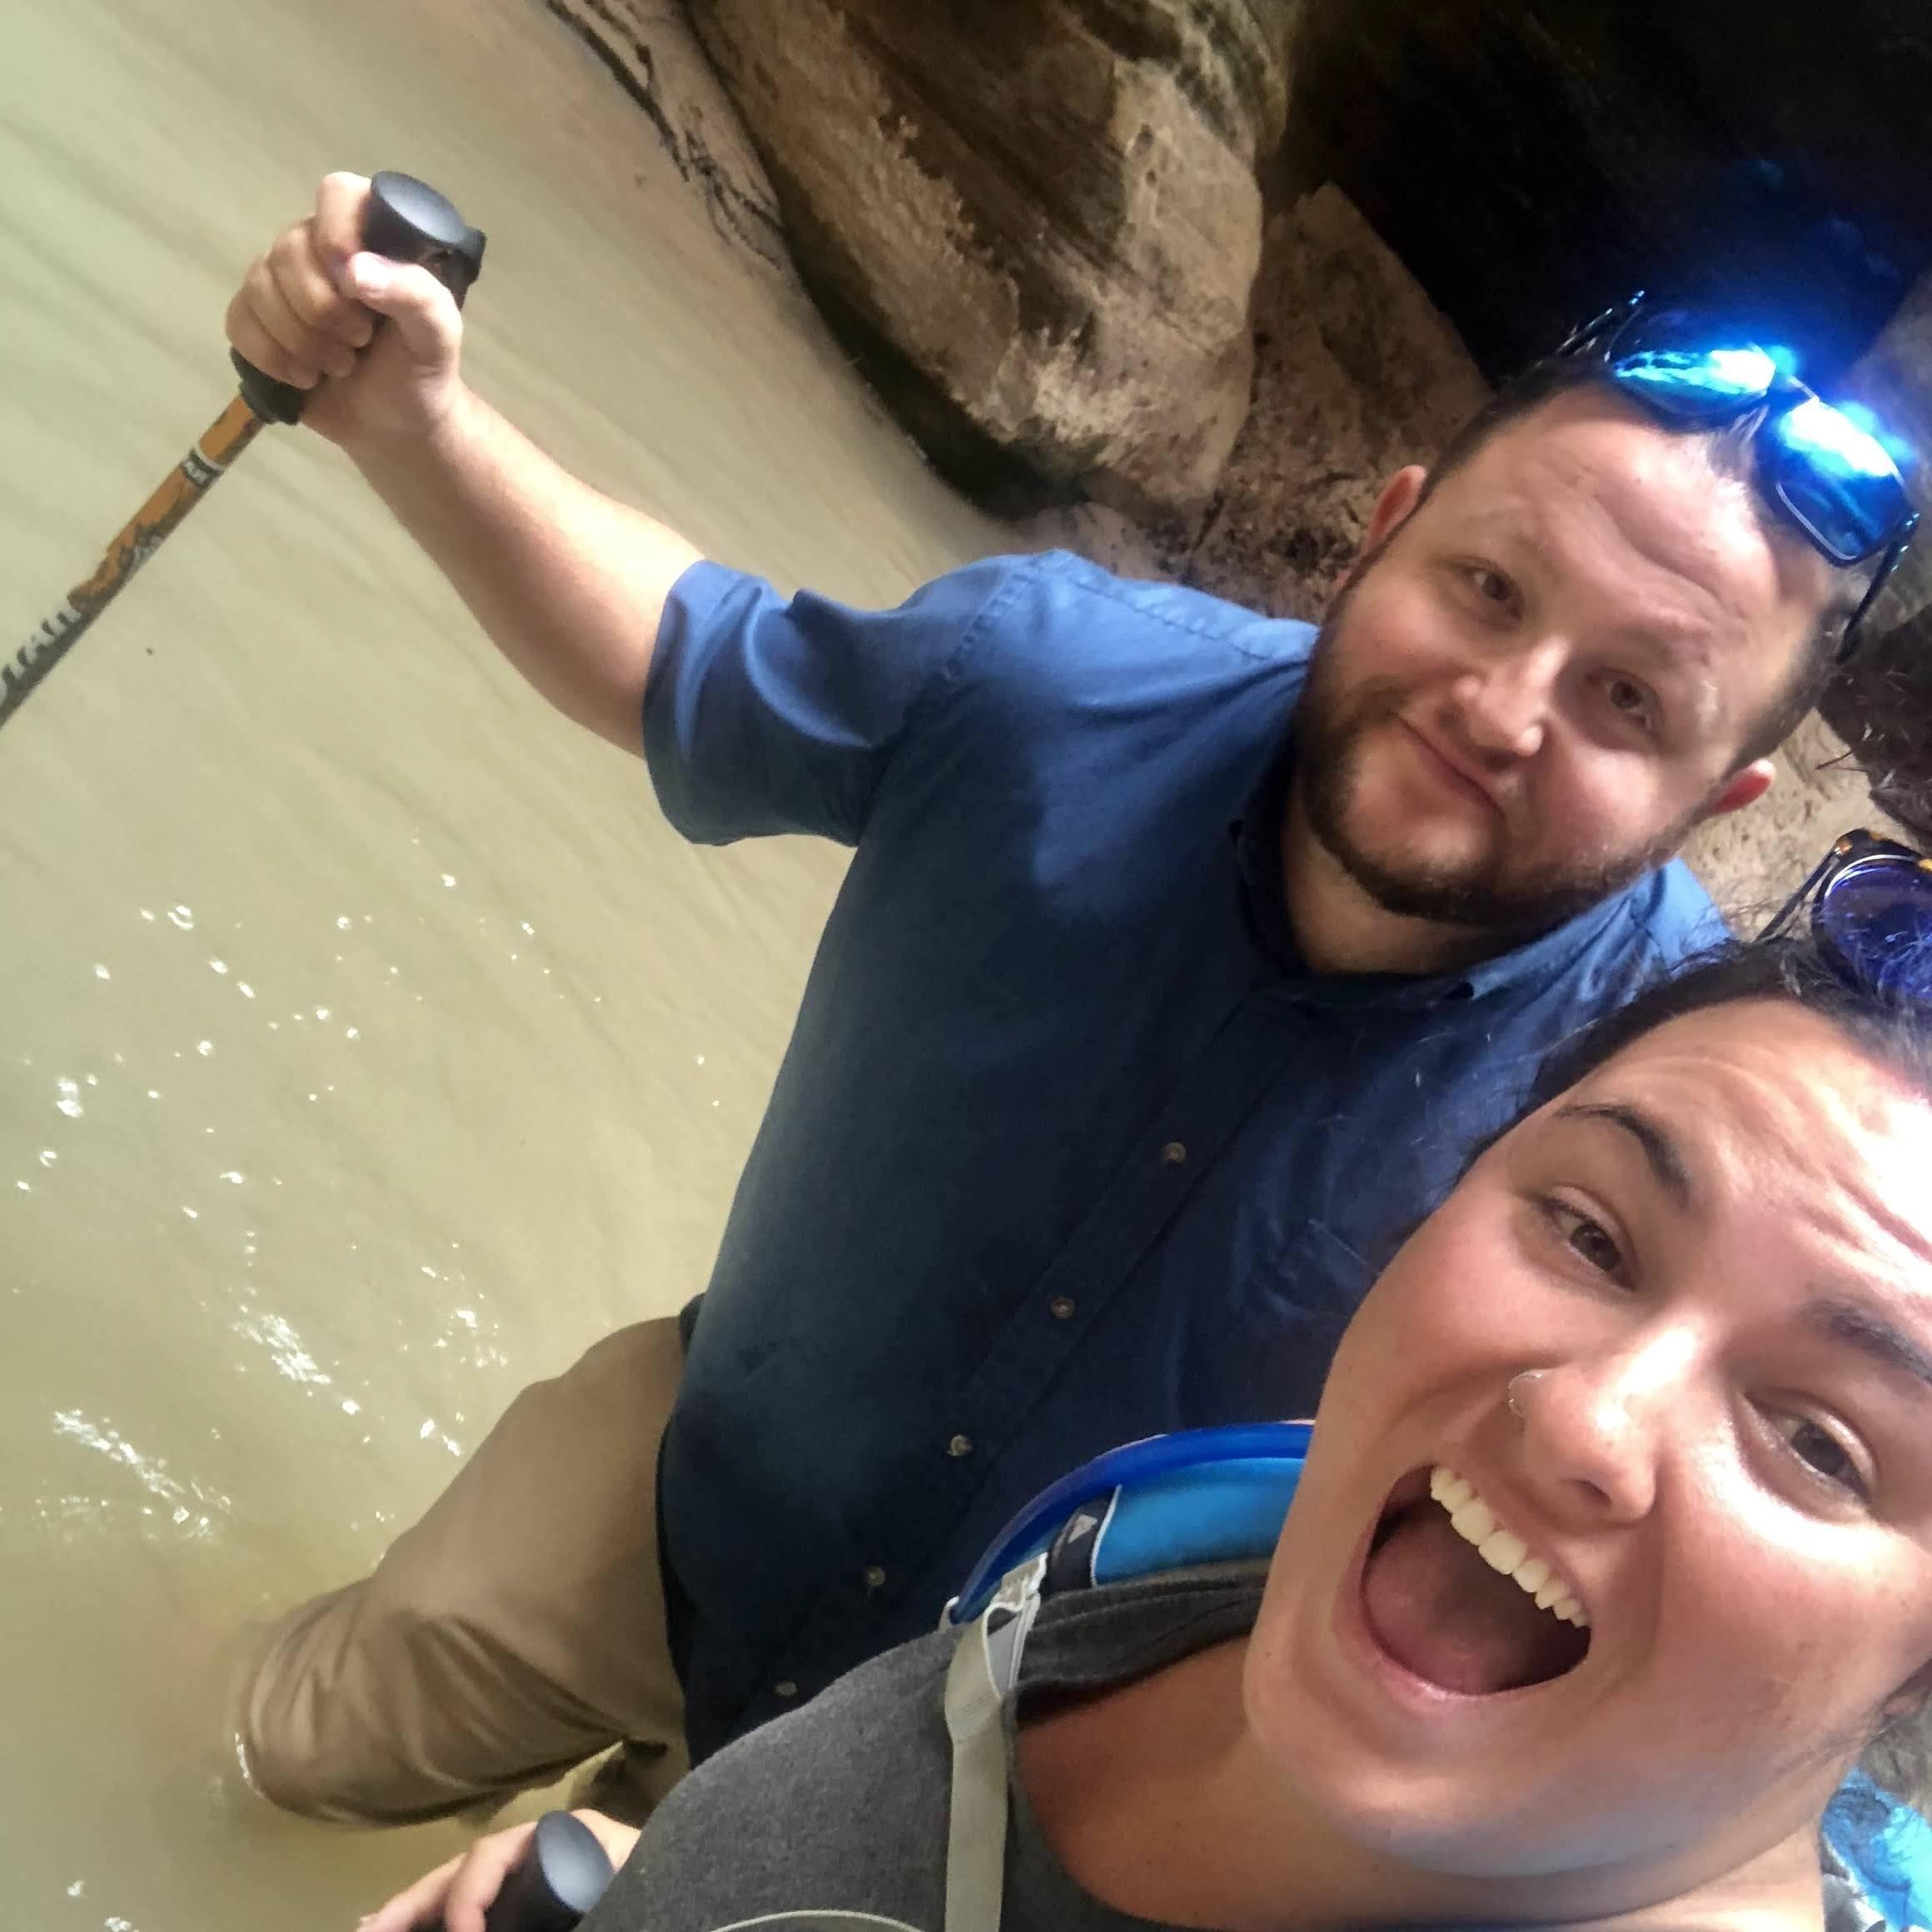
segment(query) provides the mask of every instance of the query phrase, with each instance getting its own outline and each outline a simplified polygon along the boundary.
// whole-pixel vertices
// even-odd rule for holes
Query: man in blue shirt
[[[1170,1427],[1312,1411],[1333,1342],[1387,1247],[1451,1180],[1470,1141],[1511,1110],[1549,1044],[1718,930],[1707,900],[1671,854],[1693,824],[1760,794],[1772,750],[1814,697],[1852,590],[1758,499],[1736,447],[1662,427],[1575,365],[1503,400],[1437,466],[1389,482],[1352,580],[1317,632],[1057,555],[975,563],[883,614],[778,595],[564,476],[461,383],[457,312],[426,275],[353,253],[365,185],[335,176],[235,298],[230,333],[271,374],[320,388],[304,420],[346,449],[531,682],[573,717],[639,749],[671,822],[695,840],[814,832],[854,848],[707,1292],[685,1325],[641,1324],[518,1402],[435,1511],[361,1582],[289,1619],[250,1686],[242,1729],[252,1774],[278,1802],[336,1816],[421,1817],[540,1780],[614,1740],[675,1753],[680,1717],[700,1755],[932,1621],[981,1548],[1033,1491],[1106,1446]]]

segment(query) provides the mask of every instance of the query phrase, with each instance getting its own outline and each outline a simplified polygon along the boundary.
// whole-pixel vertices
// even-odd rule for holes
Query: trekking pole
[[[100,565],[0,667],[0,726],[11,717],[266,423],[295,424],[301,414],[306,392],[269,377],[232,350],[231,358],[241,379],[240,392],[111,543]],[[485,237],[467,225],[446,198],[412,177],[387,171],[374,176],[362,235],[364,249],[403,263],[425,266],[450,288],[459,306],[481,270]]]

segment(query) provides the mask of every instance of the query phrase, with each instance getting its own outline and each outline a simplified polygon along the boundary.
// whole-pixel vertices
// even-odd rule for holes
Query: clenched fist
[[[366,177],[336,172],[321,181],[313,214],[286,229],[248,271],[227,313],[227,333],[233,346],[264,373],[311,393],[301,421],[351,452],[431,436],[449,416],[463,392],[459,368],[462,323],[454,296],[426,268],[396,262],[362,250],[361,239],[371,187]]]

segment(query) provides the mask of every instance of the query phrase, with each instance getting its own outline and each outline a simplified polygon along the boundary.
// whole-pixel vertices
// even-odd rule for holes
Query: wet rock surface
[[[1456,336],[1345,197],[1327,185],[1279,210],[1270,218],[1254,301],[1257,371],[1250,410],[1205,517],[1178,564],[1185,580],[1272,615],[1314,617],[1353,559],[1382,484],[1404,466],[1427,462],[1489,393]]]
[[[799,273],[874,384],[942,471],[982,502],[1010,511],[1088,495],[1142,516],[1190,515],[1207,500],[1246,413],[1252,355],[1246,317],[1262,229],[1255,164],[1277,144],[1287,94],[1287,49],[1300,0],[690,0],[690,15],[765,163]]]
[[[1489,393],[1453,331],[1338,189],[1327,186],[1292,199],[1269,216],[1252,306],[1255,370],[1247,415],[1212,497],[1198,519],[1135,523],[1092,505],[1046,513],[1025,525],[1030,542],[1065,545],[1127,574],[1172,578],[1268,614],[1314,620],[1354,558],[1382,483],[1406,464],[1427,461]]]
[[[544,0],[547,9],[578,37],[648,120],[685,182],[702,196],[715,232],[730,247],[750,253],[788,276],[792,271],[776,200],[736,113],[682,12],[658,0]]]

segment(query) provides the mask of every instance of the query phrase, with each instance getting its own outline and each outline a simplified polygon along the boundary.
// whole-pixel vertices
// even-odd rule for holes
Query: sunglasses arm
[[[1858,647],[1861,625],[1905,555],[1919,520],[1915,515],[1888,546],[1868,588],[1842,633],[1835,661],[1840,666],[1848,662]]]
[[[1839,862],[1840,849],[1835,844],[1814,868],[1803,882],[1756,935],[1754,943],[1759,943],[1778,936],[1789,924],[1793,916],[1829,871]]]

